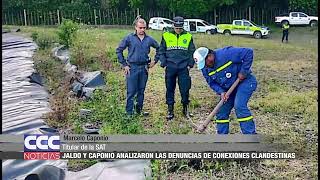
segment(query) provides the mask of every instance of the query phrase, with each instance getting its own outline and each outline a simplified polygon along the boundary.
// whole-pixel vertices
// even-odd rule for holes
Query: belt
[[[135,62],[133,63],[129,63],[129,65],[138,66],[143,66],[148,65],[148,62]]]

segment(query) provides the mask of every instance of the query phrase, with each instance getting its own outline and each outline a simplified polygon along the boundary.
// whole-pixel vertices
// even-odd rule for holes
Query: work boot
[[[138,107],[136,109],[136,113],[140,116],[141,115],[145,116],[149,116],[149,112],[144,111],[142,114],[142,109]]]
[[[184,116],[188,118],[193,116],[193,114],[191,114],[188,110],[188,104],[183,104],[183,111],[182,111]]]
[[[174,117],[174,105],[168,105],[168,115],[166,117],[167,120],[172,120]]]
[[[136,113],[139,115],[141,115],[142,109],[138,107],[136,107]]]

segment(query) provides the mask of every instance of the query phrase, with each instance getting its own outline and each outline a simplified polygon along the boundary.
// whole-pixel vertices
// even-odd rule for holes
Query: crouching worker
[[[209,85],[225,102],[216,115],[216,126],[218,134],[229,134],[229,116],[232,109],[234,106],[238,122],[239,121],[241,130],[243,134],[256,134],[255,124],[251,113],[247,105],[249,100],[257,86],[257,81],[251,70],[253,59],[253,50],[250,48],[234,47],[230,46],[219,49],[213,50],[204,47],[200,47],[195,51],[193,56],[199,70],[201,70],[204,77]],[[236,89],[231,93],[229,97],[225,95],[227,91],[237,79],[239,77],[240,82]]]

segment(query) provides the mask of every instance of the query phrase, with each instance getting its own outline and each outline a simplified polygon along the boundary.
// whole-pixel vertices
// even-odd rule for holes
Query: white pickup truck
[[[286,22],[290,24],[291,25],[310,25],[311,27],[316,26],[317,26],[318,22],[318,17],[312,16],[308,16],[307,14],[300,12],[292,12],[284,14],[275,17],[275,23],[283,25]]]

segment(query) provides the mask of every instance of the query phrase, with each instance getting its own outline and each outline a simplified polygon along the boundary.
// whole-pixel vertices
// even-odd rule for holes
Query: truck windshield
[[[173,24],[173,21],[164,19],[163,21],[167,24]]]
[[[248,21],[255,26],[260,26],[251,21]]]
[[[209,22],[203,21],[202,21],[205,25],[210,26],[212,24],[207,23]]]

